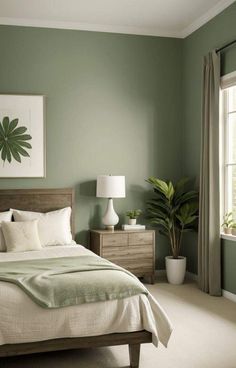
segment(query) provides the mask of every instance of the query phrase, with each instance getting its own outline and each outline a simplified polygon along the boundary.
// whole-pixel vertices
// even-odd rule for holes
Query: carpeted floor
[[[188,282],[180,286],[169,285],[164,281],[148,286],[150,290],[167,312],[174,326],[174,330],[167,350],[161,346],[157,349],[151,344],[142,345],[141,354],[140,368],[236,368],[236,304],[224,298],[211,297],[199,291],[194,283]],[[98,368],[127,368],[129,363],[128,356],[128,350],[126,346],[74,351],[58,352],[21,357],[5,358],[0,361],[0,368]]]

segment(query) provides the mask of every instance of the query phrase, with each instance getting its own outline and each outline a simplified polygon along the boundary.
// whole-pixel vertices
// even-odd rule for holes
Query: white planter
[[[178,285],[183,283],[185,277],[186,267],[186,257],[179,257],[178,259],[174,259],[172,256],[168,256],[166,257],[165,258],[166,268],[167,278],[169,283],[172,284]]]
[[[231,234],[232,233],[232,229],[230,228],[225,228],[223,229],[225,234]]]
[[[129,217],[128,224],[131,225],[135,225],[137,220],[135,219],[130,219]]]
[[[232,232],[231,230],[232,234],[232,235],[236,236],[236,228],[232,228]]]

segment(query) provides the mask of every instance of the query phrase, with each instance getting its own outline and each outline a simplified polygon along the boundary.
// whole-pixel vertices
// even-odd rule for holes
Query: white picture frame
[[[42,178],[46,176],[46,168],[45,159],[46,155],[45,148],[45,121],[44,117],[45,97],[41,95],[20,95],[0,94],[0,178]]]

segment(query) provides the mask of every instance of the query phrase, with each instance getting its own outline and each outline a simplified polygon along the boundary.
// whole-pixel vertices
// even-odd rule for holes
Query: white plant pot
[[[130,219],[129,217],[128,224],[131,225],[135,225],[137,220],[135,219]]]
[[[168,282],[171,284],[173,284],[178,285],[183,283],[185,277],[186,267],[186,257],[179,257],[178,259],[174,259],[172,256],[168,256],[166,257],[165,258],[166,270]]]
[[[232,234],[232,235],[236,236],[236,228],[232,228],[232,232],[231,230]]]
[[[231,234],[232,233],[232,229],[230,228],[225,228],[223,229],[225,234]]]

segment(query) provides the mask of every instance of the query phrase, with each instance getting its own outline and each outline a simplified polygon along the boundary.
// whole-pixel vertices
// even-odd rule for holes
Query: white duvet
[[[39,306],[16,285],[5,282],[0,282],[0,345],[40,341],[58,338],[92,336],[114,333],[125,332],[131,332],[145,329],[146,330],[152,332],[153,342],[157,347],[159,341],[166,346],[172,330],[171,324],[166,314],[157,302],[150,294],[147,296],[143,294],[119,300],[92,303],[55,309],[45,309]],[[92,253],[81,245],[72,245],[48,247],[38,251],[34,251],[17,253],[0,253],[0,268],[3,261],[13,261],[31,259],[73,256],[82,256]]]

